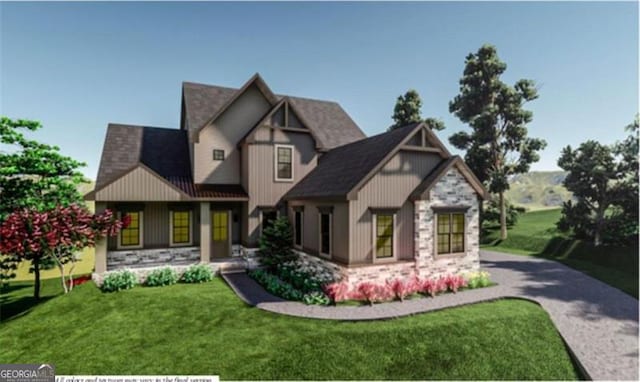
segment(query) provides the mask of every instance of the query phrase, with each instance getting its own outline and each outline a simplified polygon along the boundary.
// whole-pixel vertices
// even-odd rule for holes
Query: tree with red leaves
[[[85,208],[74,204],[67,207],[58,206],[52,210],[41,212],[35,209],[26,209],[15,211],[6,217],[0,226],[0,253],[12,255],[22,260],[31,260],[35,275],[34,298],[39,299],[40,295],[40,263],[44,260],[53,258],[61,272],[62,284],[66,294],[73,285],[71,273],[73,265],[69,275],[69,288],[64,276],[65,264],[75,261],[75,253],[86,247],[94,247],[97,240],[109,236],[115,236],[128,223],[115,218],[113,213],[109,210],[97,215],[92,214]]]

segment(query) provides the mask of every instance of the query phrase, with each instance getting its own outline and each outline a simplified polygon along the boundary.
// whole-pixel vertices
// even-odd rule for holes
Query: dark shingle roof
[[[286,195],[285,199],[328,197],[342,197],[348,193],[364,178],[392,151],[415,129],[418,122],[392,131],[384,133],[333,149],[322,156],[317,166],[304,178],[294,186]]]
[[[116,124],[109,124],[106,135],[99,168],[96,181],[96,189],[100,188],[116,179],[139,162],[142,139],[143,128],[139,126],[132,126]]]
[[[363,139],[365,135],[339,104],[334,102],[295,97],[288,97],[294,103],[302,118],[310,124],[309,128],[313,130],[320,142],[320,146],[329,149]],[[201,127],[213,117],[234,95],[238,89],[186,82],[182,84],[185,105],[186,117],[190,129],[196,129]],[[276,95],[280,99],[286,96]]]
[[[96,191],[116,179],[138,164],[144,165],[191,197],[216,198],[246,198],[247,194],[241,185],[208,185],[194,184],[192,179],[189,155],[187,131],[182,130],[153,127],[109,124],[96,184]]]

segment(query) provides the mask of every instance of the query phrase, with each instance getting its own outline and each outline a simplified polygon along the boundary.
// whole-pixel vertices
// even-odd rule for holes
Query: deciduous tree
[[[462,121],[471,127],[471,132],[458,132],[450,137],[450,143],[458,149],[466,150],[465,161],[480,180],[488,186],[490,192],[499,194],[501,238],[505,240],[507,236],[506,207],[504,192],[509,189],[508,177],[513,174],[528,172],[530,164],[539,160],[538,152],[546,146],[545,140],[528,137],[527,125],[532,119],[532,112],[523,108],[524,104],[539,97],[533,80],[521,79],[511,86],[503,82],[500,78],[508,66],[498,56],[496,48],[491,45],[484,45],[474,54],[470,54],[466,57],[463,75],[459,82],[460,86],[459,93],[449,104],[450,111]]]
[[[116,219],[110,210],[105,210],[102,214],[93,215],[85,208],[75,205],[65,207],[59,206],[50,211],[42,212],[34,208],[18,210],[8,215],[0,226],[0,252],[24,260],[30,260],[34,265],[35,276],[34,297],[39,300],[40,294],[40,270],[38,265],[43,259],[52,258],[60,269],[63,288],[67,293],[68,289],[65,279],[65,264],[75,261],[74,253],[88,247],[94,247],[97,240],[106,236],[114,236],[128,223]],[[72,286],[72,277],[70,273],[69,285]]]

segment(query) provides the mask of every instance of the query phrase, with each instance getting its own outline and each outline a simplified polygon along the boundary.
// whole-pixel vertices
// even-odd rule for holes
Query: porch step
[[[246,264],[243,260],[242,262],[228,262],[222,263],[220,264],[218,269],[221,274],[240,273],[244,273],[246,270]]]

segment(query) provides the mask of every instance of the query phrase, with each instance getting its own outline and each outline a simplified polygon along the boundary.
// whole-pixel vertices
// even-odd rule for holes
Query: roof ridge
[[[153,129],[171,130],[178,131],[183,131],[185,130],[168,127],[151,126],[141,125],[137,125],[129,124],[117,123],[109,122],[107,127],[114,126],[128,128],[132,128]]]
[[[370,140],[378,138],[378,139],[383,136],[394,134],[399,134],[398,132],[401,130],[406,129],[410,131],[417,126],[415,125],[420,123],[417,122],[394,129],[394,130],[382,132],[375,135],[369,136],[353,142],[348,143],[344,145],[338,146],[328,151],[327,153],[340,149],[370,141]],[[411,127],[411,129],[408,128]]]

